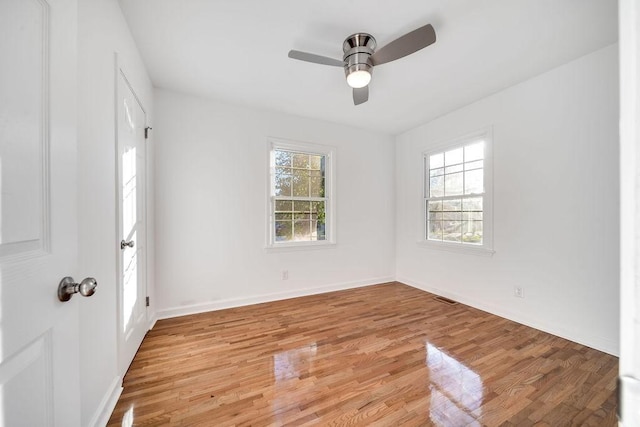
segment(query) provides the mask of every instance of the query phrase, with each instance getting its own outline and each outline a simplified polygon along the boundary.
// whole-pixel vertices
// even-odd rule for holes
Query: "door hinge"
[[[148,139],[148,134],[149,130],[152,130],[152,127],[145,127],[144,131],[145,139]]]
[[[150,299],[148,295],[146,298],[146,306],[149,307],[150,305]]]

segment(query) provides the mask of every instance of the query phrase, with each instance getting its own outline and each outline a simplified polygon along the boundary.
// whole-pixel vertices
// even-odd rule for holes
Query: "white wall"
[[[121,383],[118,370],[117,344],[116,243],[115,143],[114,90],[115,73],[114,52],[118,52],[121,63],[127,67],[128,77],[148,112],[152,109],[152,86],[116,0],[80,0],[78,15],[78,136],[79,238],[80,270],[78,280],[88,276],[95,277],[99,283],[95,296],[80,300],[81,418],[83,427],[103,423],[101,417],[109,416],[114,402],[110,400],[117,396]],[[149,281],[153,285],[153,253],[150,253]]]
[[[162,317],[388,281],[394,278],[394,145],[391,137],[344,126],[272,112],[266,112],[237,107],[157,89],[154,95],[156,150],[156,284],[158,315]],[[285,139],[337,146],[337,246],[330,248],[282,252],[265,251],[267,199],[267,140],[268,136]],[[289,270],[289,280],[281,280],[281,270]]]
[[[618,118],[617,46],[609,46],[407,132],[397,137],[396,164],[397,237],[396,266],[398,280],[613,354],[618,354],[619,278]],[[494,134],[494,256],[488,257],[448,252],[421,247],[416,244],[421,235],[422,152],[431,145],[492,125]],[[514,286],[524,287],[524,299],[514,297]]]

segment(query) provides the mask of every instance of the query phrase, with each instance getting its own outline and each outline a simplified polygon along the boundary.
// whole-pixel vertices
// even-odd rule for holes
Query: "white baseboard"
[[[589,347],[606,353],[614,356],[619,357],[619,350],[616,342],[604,337],[586,336],[563,328],[559,325],[546,323],[537,319],[528,318],[520,313],[511,312],[508,308],[498,306],[484,302],[479,302],[468,298],[463,295],[443,290],[409,278],[400,276],[396,278],[397,281],[424,291],[452,299],[475,308],[542,331]]]
[[[158,319],[157,315],[155,312],[149,319],[148,326],[148,330],[152,330],[155,325]]]
[[[394,277],[391,276],[387,277],[381,277],[364,280],[334,284],[319,287],[300,289],[285,292],[257,295],[252,297],[228,299],[217,301],[170,308],[159,310],[155,316],[158,319],[164,319],[205,312],[268,302],[324,293],[367,286],[394,281]]]
[[[106,426],[112,413],[123,390],[122,385],[122,378],[118,376],[114,378],[114,379],[99,405],[89,424],[90,426],[97,427],[102,427]]]

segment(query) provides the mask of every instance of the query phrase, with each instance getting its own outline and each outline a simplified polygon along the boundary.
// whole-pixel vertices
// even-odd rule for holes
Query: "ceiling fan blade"
[[[353,91],[353,95],[354,105],[359,105],[365,102],[367,102],[369,95],[369,91],[368,86],[364,86],[366,87],[358,88],[354,88]]]
[[[374,65],[378,65],[390,62],[401,58],[411,54],[436,42],[436,36],[435,31],[431,24],[427,24],[402,36],[379,49],[370,57]]]
[[[323,56],[300,51],[294,50],[290,50],[287,57],[294,59],[325,65],[343,67],[344,65],[344,61]]]

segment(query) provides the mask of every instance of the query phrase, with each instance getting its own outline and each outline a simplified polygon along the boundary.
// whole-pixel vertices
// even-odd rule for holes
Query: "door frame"
[[[620,418],[620,425],[640,425],[640,281],[638,277],[640,270],[640,209],[637,205],[640,201],[640,55],[640,5],[637,0],[619,0],[619,54],[620,76],[620,355],[618,391],[619,395],[618,410]]]
[[[116,254],[116,279],[117,317],[116,322],[117,336],[118,373],[123,380],[131,362],[122,360],[122,354],[125,338],[123,331],[123,290],[122,277],[123,269],[120,244],[121,238],[122,219],[120,213],[120,207],[122,195],[122,190],[120,182],[120,159],[118,148],[119,138],[118,134],[119,116],[118,106],[119,84],[119,79],[121,75],[144,114],[145,129],[148,125],[148,113],[127,76],[127,68],[119,58],[119,54],[114,52],[114,103],[115,113],[114,129],[115,157],[115,181],[116,233],[114,241],[114,247]],[[141,195],[144,236],[143,241],[145,250],[143,262],[137,265],[144,270],[144,295],[148,296],[148,216],[147,212],[148,168],[148,151],[145,139],[143,154],[144,158],[144,181]],[[144,324],[148,329],[149,319],[149,307],[145,305],[144,316]]]

